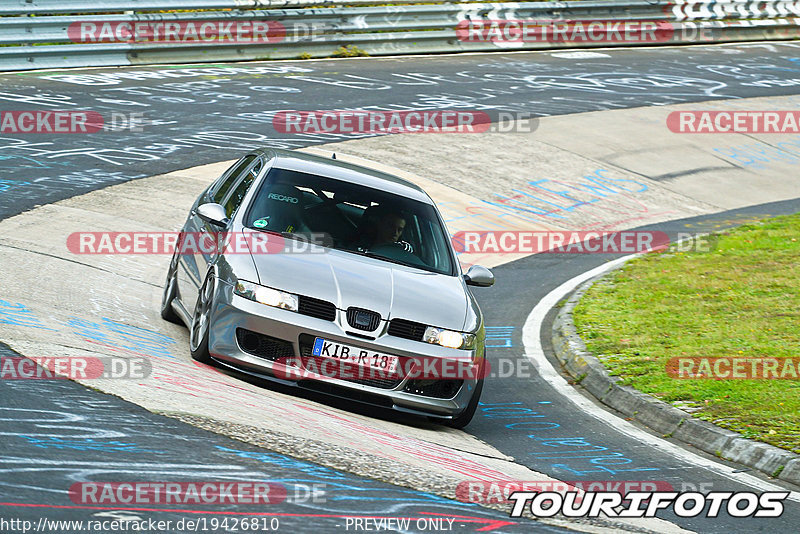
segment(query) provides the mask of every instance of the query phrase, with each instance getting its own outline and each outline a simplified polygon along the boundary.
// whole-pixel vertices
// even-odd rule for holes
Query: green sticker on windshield
[[[267,218],[262,218],[257,220],[253,222],[253,226],[257,228],[264,228],[268,226],[269,222],[269,217],[265,217]]]

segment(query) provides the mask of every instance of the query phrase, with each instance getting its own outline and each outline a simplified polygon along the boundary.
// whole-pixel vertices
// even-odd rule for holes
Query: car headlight
[[[270,306],[294,311],[298,311],[298,296],[290,293],[259,285],[251,282],[243,281],[237,281],[234,289],[234,293],[240,296],[259,303]]]
[[[464,349],[473,349],[475,346],[476,338],[476,334],[465,333],[441,329],[433,327],[427,327],[423,336],[423,340],[429,343],[436,344],[446,347]]]

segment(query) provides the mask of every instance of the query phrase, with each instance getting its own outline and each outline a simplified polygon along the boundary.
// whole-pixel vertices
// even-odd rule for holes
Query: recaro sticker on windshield
[[[273,193],[268,194],[268,198],[285,202],[296,204],[299,202],[299,198]]]

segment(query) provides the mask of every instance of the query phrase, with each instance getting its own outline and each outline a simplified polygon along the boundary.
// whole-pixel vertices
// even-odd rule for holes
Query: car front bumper
[[[213,358],[223,364],[252,375],[356,401],[414,414],[450,419],[466,409],[478,383],[476,372],[460,373],[455,384],[447,386],[457,390],[449,399],[419,394],[420,387],[419,377],[406,376],[392,384],[383,383],[381,388],[368,381],[305,373],[300,376],[298,368],[290,365],[290,361],[297,361],[300,356],[308,357],[308,340],[316,337],[365,349],[406,358],[436,360],[444,364],[468,360],[478,366],[483,355],[483,339],[479,340],[475,350],[453,349],[418,341],[387,335],[387,321],[382,321],[377,333],[370,334],[371,339],[359,334],[352,335],[343,311],[338,310],[334,322],[260,304],[234,294],[231,285],[223,282],[217,285],[209,332],[209,351]],[[268,337],[290,345],[293,358],[270,358],[242,348],[241,335],[237,336],[237,329]],[[289,350],[287,345],[278,345],[283,355]]]

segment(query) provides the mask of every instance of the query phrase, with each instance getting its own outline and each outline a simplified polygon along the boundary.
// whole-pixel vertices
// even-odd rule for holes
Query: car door
[[[200,197],[190,213],[181,236],[181,251],[177,273],[181,302],[189,313],[193,313],[200,287],[204,281],[206,273],[208,260],[200,252],[203,236],[213,231],[218,231],[219,227],[213,227],[201,219],[196,212],[197,206],[211,202],[221,203],[227,198],[233,187],[253,163],[257,159],[257,155],[247,155],[235,164]]]
[[[242,172],[238,173],[236,179],[228,190],[224,197],[214,201],[220,204],[224,207],[227,219],[232,219],[233,215],[241,204],[242,200],[252,184],[262,169],[264,164],[263,159],[258,157]],[[208,268],[216,259],[218,255],[216,249],[210,250],[206,247],[199,247],[195,257],[195,261],[198,271],[204,275],[207,273]],[[216,241],[216,234],[221,228],[201,220],[202,225],[201,230],[201,235],[211,235]]]

